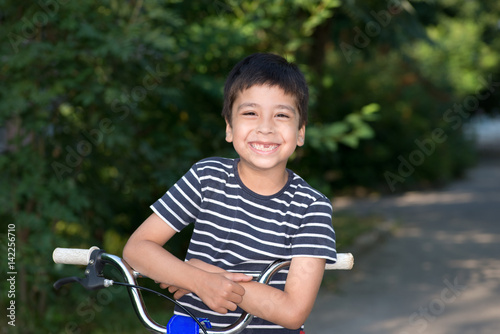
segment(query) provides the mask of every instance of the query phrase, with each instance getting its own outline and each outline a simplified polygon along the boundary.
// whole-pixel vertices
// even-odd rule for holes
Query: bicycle
[[[90,249],[56,248],[53,253],[53,262],[62,264],[81,265],[86,266],[84,279],[75,276],[63,278],[54,283],[54,288],[58,289],[67,284],[77,282],[89,291],[108,287],[114,285],[121,285],[126,286],[135,312],[144,327],[152,333],[175,334],[180,333],[175,331],[177,327],[173,326],[169,328],[172,318],[167,326],[160,325],[149,316],[140,290],[147,290],[166,298],[185,310],[191,317],[187,322],[176,326],[185,326],[190,328],[191,332],[209,334],[237,334],[243,331],[252,320],[252,315],[244,312],[235,323],[224,328],[212,329],[207,319],[198,319],[180,304],[171,298],[153,290],[137,285],[137,279],[146,277],[134,270],[122,259],[115,255],[107,253],[93,245]],[[272,263],[262,272],[248,273],[259,283],[268,284],[273,275],[280,270],[290,266],[291,260],[279,260]],[[325,265],[325,270],[349,270],[353,267],[354,259],[351,253],[338,253],[336,264],[329,264]],[[103,269],[107,265],[111,265],[118,270],[125,282],[117,282],[104,277]],[[188,332],[182,328],[182,333]]]

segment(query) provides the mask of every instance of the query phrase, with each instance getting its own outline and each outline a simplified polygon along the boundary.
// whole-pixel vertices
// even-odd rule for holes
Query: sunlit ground
[[[336,294],[320,294],[313,312],[307,323],[306,332],[313,334],[347,333],[366,334],[496,334],[500,333],[500,232],[500,155],[491,155],[468,172],[464,179],[456,181],[444,188],[431,191],[415,191],[387,197],[369,197],[362,200],[354,200],[350,198],[338,198],[334,200],[335,210],[363,215],[373,214],[382,215],[398,222],[398,228],[392,237],[375,245],[367,252],[355,255],[355,266],[353,270],[342,275],[342,282]],[[500,119],[490,122],[478,124],[481,148],[500,153]]]

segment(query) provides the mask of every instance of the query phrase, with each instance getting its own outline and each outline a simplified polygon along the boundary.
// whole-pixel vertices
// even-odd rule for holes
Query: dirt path
[[[363,254],[355,255],[355,269],[345,275],[336,294],[321,291],[313,311],[306,324],[306,334],[415,334],[419,333],[438,334],[500,334],[500,160],[488,159],[469,171],[467,177],[439,191],[409,193],[402,196],[353,202],[341,201],[333,204],[338,209],[361,213],[381,213],[401,224],[395,235]]]

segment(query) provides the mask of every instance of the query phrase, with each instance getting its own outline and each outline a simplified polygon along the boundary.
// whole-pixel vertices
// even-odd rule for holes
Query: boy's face
[[[283,173],[288,159],[294,151],[296,147],[304,145],[305,126],[299,127],[299,115],[294,96],[286,95],[282,89],[277,86],[257,85],[249,88],[240,93],[235,100],[232,107],[232,124],[226,123],[226,141],[231,142],[240,157],[240,168],[250,168],[254,171],[261,171]]]

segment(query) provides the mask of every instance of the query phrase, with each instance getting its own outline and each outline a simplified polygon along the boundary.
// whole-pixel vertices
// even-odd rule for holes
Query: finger
[[[229,296],[223,297],[219,296],[219,297],[213,299],[209,299],[204,302],[209,306],[209,308],[216,312],[221,314],[225,314],[229,311],[235,311],[237,308],[237,304],[231,301],[230,298],[238,299],[234,296]]]
[[[237,309],[237,305],[233,303],[228,303],[223,306],[219,307],[217,307],[211,308],[216,312],[222,314],[226,314],[230,311],[234,311]]]
[[[185,295],[189,293],[189,291],[181,289],[178,290],[178,292],[177,290],[173,296],[175,300],[179,299]]]
[[[231,293],[232,293],[241,297],[245,294],[245,289],[239,284],[233,282],[233,284],[231,288]]]
[[[235,293],[234,293],[230,296],[229,301],[235,304],[239,304],[242,303],[243,299],[244,292],[243,294]]]
[[[237,307],[238,307],[237,304],[233,303],[232,303],[228,305],[227,310],[228,311],[236,311]]]
[[[159,285],[161,289],[165,289],[169,287],[170,286],[164,283],[160,283],[160,285]]]
[[[238,308],[238,304],[242,302],[243,300],[242,296],[238,295],[234,295],[232,296],[234,297],[229,300],[227,300],[224,306],[228,311],[234,311]]]
[[[253,280],[253,277],[245,274],[239,273],[231,273],[229,278],[228,276],[227,278],[232,280],[234,282],[248,282]]]

